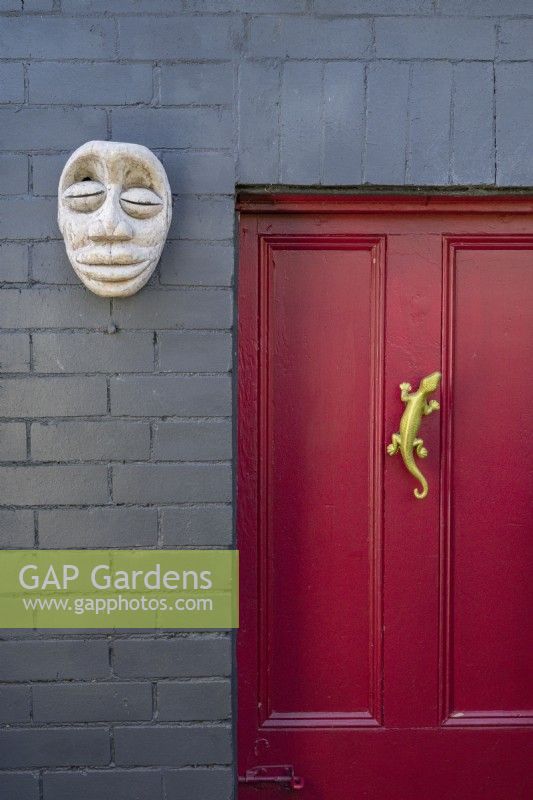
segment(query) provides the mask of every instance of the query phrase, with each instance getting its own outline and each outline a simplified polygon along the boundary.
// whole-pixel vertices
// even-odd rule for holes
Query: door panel
[[[380,418],[380,392],[375,392],[382,365],[375,363],[376,342],[382,335],[383,302],[380,293],[380,240],[329,240],[319,237],[289,237],[263,240],[263,269],[260,279],[265,306],[261,329],[264,385],[260,405],[262,451],[265,457],[260,466],[261,514],[258,557],[265,596],[260,619],[259,640],[261,644],[260,674],[262,722],[266,727],[289,723],[300,726],[367,724],[380,714],[380,680],[375,681],[374,654],[379,652],[379,623],[367,598],[375,592],[374,551],[379,544],[371,500],[376,482],[375,420]],[[330,652],[345,653],[331,670]]]
[[[386,199],[305,199],[272,200],[264,212],[242,204],[239,291],[238,534],[241,557],[241,627],[238,638],[239,776],[256,767],[291,765],[305,780],[303,800],[336,800],[353,797],[386,800],[524,800],[533,795],[531,772],[531,591],[532,469],[527,444],[533,388],[533,225],[529,201]],[[430,484],[429,496],[420,502],[413,497],[414,480],[398,456],[389,459],[384,450],[403,413],[398,384],[408,380],[416,389],[421,378],[439,368],[443,373],[440,411],[423,419],[420,433],[430,454],[419,463]],[[240,799],[283,797],[283,785],[240,783]]]
[[[530,621],[532,590],[533,543],[531,517],[533,502],[533,464],[527,443],[531,422],[531,399],[533,392],[532,334],[533,330],[533,240],[500,238],[448,241],[447,279],[449,384],[453,386],[448,413],[449,428],[445,451],[448,455],[449,515],[444,524],[449,554],[449,573],[445,582],[448,626],[446,677],[447,707],[444,714],[448,722],[506,724],[523,723],[525,716],[533,720],[533,688],[532,673],[533,631]]]

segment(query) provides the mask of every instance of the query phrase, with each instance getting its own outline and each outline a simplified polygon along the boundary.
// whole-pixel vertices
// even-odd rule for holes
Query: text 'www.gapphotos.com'
[[[81,615],[85,613],[109,615],[119,612],[190,612],[209,612],[214,610],[214,599],[207,597],[176,597],[168,598],[139,596],[135,597],[128,597],[119,595],[111,597],[76,597],[72,598],[42,597],[23,598],[22,602],[26,611],[47,611],[71,613]]]

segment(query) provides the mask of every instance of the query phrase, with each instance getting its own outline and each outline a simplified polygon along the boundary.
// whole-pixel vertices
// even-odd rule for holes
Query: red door
[[[241,627],[238,638],[239,800],[277,800],[289,789],[304,800],[529,800],[533,795],[532,763],[533,715],[532,647],[533,461],[530,438],[533,397],[533,200],[516,198],[244,198],[240,204],[238,542],[241,555]],[[406,470],[400,454],[390,457],[385,450],[404,410],[398,384],[410,382],[416,390],[421,378],[441,371],[440,410],[422,418],[419,432],[429,456],[415,459],[429,483],[428,497],[416,500],[412,490],[421,484]]]

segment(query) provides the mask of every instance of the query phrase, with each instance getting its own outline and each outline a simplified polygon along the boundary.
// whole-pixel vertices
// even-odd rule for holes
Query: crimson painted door
[[[284,798],[294,768],[294,796],[307,800],[529,800],[533,795],[532,762],[533,714],[532,647],[533,461],[530,435],[533,400],[533,203],[530,199],[255,197],[242,198],[238,308],[239,325],[238,544],[241,554],[241,627],[238,638],[238,748],[240,800]],[[419,501],[412,493],[418,482],[385,449],[403,414],[399,383],[417,383],[435,370],[441,371],[440,410],[422,420],[420,433],[430,454],[419,463],[430,485],[428,497]]]

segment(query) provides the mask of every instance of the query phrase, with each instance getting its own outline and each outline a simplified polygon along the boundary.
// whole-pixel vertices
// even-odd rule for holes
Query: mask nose
[[[97,218],[89,225],[88,232],[88,238],[94,242],[117,242],[130,240],[133,236],[133,229],[125,218],[121,211],[114,203],[112,198],[109,198],[105,204]]]

